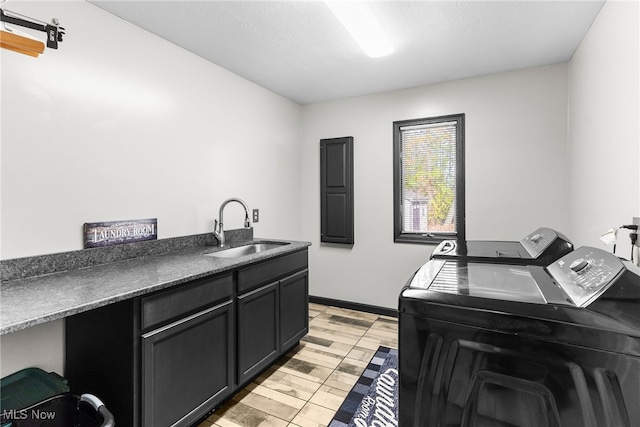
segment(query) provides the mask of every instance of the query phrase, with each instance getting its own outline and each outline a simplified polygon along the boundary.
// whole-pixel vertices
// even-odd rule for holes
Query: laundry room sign
[[[157,239],[157,218],[151,219],[129,220],[89,223],[84,223],[84,248],[89,248],[102,247]]]

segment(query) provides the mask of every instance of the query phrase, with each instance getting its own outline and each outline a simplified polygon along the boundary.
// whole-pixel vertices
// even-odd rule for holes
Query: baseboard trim
[[[392,317],[398,317],[398,313],[397,309],[388,308],[346,301],[314,296],[309,295],[309,302],[319,304],[332,306],[360,311]]]

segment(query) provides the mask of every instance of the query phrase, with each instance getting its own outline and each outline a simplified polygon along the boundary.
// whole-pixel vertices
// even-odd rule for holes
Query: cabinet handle
[[[145,339],[162,332],[190,321],[196,318],[200,317],[225,306],[233,303],[233,299],[226,302],[209,308],[184,318],[182,318],[174,322],[154,330],[149,332],[142,335],[142,338]]]
[[[308,274],[308,269],[304,269],[294,273],[280,280],[280,282],[286,281],[295,277],[300,276],[307,274]]]
[[[278,281],[274,281],[260,287],[251,291],[238,296],[239,301],[240,300],[246,298],[263,291],[267,288],[278,284],[280,282]]]

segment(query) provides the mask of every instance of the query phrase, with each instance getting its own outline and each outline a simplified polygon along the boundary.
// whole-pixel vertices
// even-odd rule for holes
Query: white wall
[[[405,90],[306,106],[303,110],[302,151],[302,194],[303,239],[313,243],[310,249],[311,295],[392,308],[396,308],[399,291],[411,274],[427,260],[433,245],[393,244],[392,171],[392,121],[459,113],[465,113],[466,139],[466,200],[467,238],[475,239],[518,240],[539,226],[548,226],[562,231],[567,229],[566,144],[567,64],[517,71]],[[342,136],[354,136],[355,244],[352,248],[320,244],[319,139]]]
[[[600,241],[599,237],[610,228],[630,223],[633,217],[640,217],[640,132],[639,39],[639,3],[635,1],[615,1],[609,0],[604,5],[586,36],[573,56],[569,68],[569,167],[570,233],[577,245],[586,245],[612,250]],[[617,255],[629,258],[631,250],[627,231],[619,231]]]
[[[82,249],[82,226],[85,222],[158,217],[159,239],[211,231],[221,203],[228,197],[241,197],[253,208],[260,208],[261,221],[254,225],[255,236],[291,239],[301,239],[299,146],[301,107],[83,1],[7,1],[2,7],[46,22],[56,16],[67,32],[58,50],[48,49],[37,59],[2,49],[0,53],[2,93],[1,168],[1,259],[5,259]],[[2,337],[1,376],[32,364],[62,373],[62,320]],[[225,212],[225,228],[242,227],[241,207],[230,205]],[[39,352],[20,343],[38,342]]]
[[[48,49],[37,59],[2,49],[2,259],[81,249],[83,222],[158,217],[159,238],[173,237],[211,231],[221,202],[232,195],[245,199],[251,208],[261,208],[261,222],[255,225],[257,235],[299,238],[300,230],[298,177],[300,106],[266,90],[83,1],[7,2],[6,8],[46,20],[57,16],[67,33],[58,50]],[[242,224],[241,215],[228,214],[229,226]]]

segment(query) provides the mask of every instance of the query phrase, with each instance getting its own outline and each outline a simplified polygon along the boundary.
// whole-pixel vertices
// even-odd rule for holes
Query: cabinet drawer
[[[238,271],[238,293],[240,294],[258,287],[263,284],[282,278],[289,275],[294,272],[307,268],[308,262],[308,250],[297,252],[245,268]]]
[[[165,322],[188,314],[231,297],[233,293],[233,279],[232,272],[224,275],[197,280],[188,284],[154,294],[142,298],[141,307],[142,318],[141,325],[143,330],[160,325]]]

